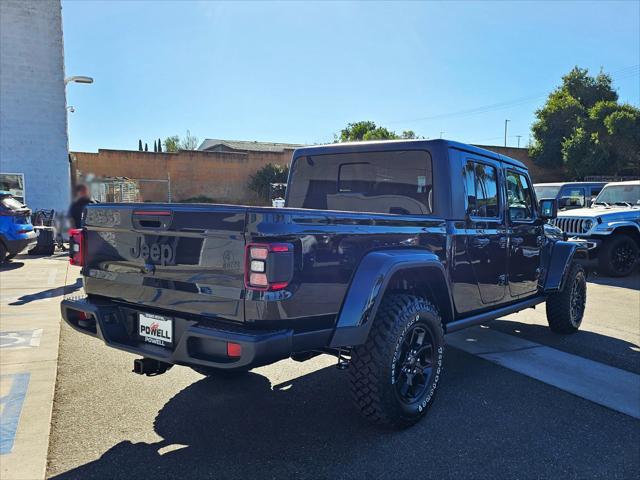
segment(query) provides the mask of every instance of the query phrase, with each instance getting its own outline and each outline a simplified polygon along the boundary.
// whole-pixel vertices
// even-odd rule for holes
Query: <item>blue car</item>
[[[24,205],[11,195],[11,193],[6,191],[0,191],[0,263],[12,258],[26,249],[34,246],[37,241],[37,235],[31,223],[30,215],[31,211]]]

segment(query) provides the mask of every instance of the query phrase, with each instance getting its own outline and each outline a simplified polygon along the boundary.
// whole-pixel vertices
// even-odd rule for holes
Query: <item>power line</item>
[[[518,105],[526,104],[539,99],[545,98],[549,95],[549,91],[545,93],[538,93],[524,97],[517,98],[512,100],[482,106],[469,109],[417,118],[385,122],[385,124],[412,123],[458,117],[461,117],[487,113]],[[610,76],[617,75],[618,80],[623,79],[640,74],[640,64],[635,64],[609,73]]]

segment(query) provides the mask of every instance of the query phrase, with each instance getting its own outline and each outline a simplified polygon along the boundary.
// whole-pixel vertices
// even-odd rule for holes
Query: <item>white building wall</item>
[[[65,87],[64,80],[63,43],[60,0],[0,0],[0,173],[24,173],[26,202],[31,209],[45,208],[63,210],[68,208],[70,194]]]

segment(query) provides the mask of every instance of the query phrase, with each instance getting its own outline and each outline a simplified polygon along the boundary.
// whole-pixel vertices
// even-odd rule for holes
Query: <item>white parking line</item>
[[[449,345],[525,375],[614,410],[640,419],[640,375],[567,353],[510,335],[495,331],[485,327],[475,327],[448,335],[446,338]]]

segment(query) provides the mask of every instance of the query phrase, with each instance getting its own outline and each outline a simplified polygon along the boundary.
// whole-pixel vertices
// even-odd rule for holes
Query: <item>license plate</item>
[[[167,347],[171,346],[173,342],[173,323],[172,319],[156,315],[144,313],[139,313],[139,319],[138,332],[145,342]]]

